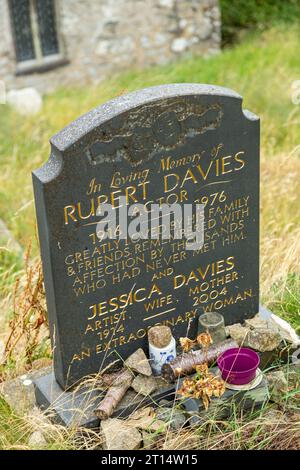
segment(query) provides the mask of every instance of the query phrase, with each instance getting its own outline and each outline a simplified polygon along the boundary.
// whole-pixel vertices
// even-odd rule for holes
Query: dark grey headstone
[[[242,98],[234,92],[220,87],[192,84],[178,84],[150,88],[120,97],[105,104],[76,120],[51,139],[51,156],[47,163],[33,174],[36,209],[54,358],[55,377],[63,389],[120,357],[125,358],[139,347],[147,348],[147,328],[160,322],[170,326],[176,338],[196,333],[196,313],[214,310],[223,314],[227,324],[240,322],[258,312],[259,282],[258,241],[259,237],[259,120],[254,114],[242,110]],[[94,215],[98,202],[116,200],[126,193],[132,202],[206,202],[205,245],[199,252],[187,251],[180,240],[157,245],[129,243],[121,240],[117,249],[114,240],[99,241],[94,231],[99,217]],[[136,299],[124,308],[124,300],[132,291]],[[154,283],[158,290],[150,295]]]

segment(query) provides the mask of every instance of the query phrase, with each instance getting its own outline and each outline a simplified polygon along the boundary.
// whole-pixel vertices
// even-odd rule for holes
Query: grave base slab
[[[35,380],[34,382],[36,402],[40,408],[47,411],[47,415],[52,421],[67,427],[76,426],[82,426],[86,428],[95,428],[99,427],[100,421],[93,412],[104,397],[104,392],[98,389],[91,387],[83,386],[79,388],[68,391],[64,391],[57,382],[53,372],[51,372]],[[146,405],[157,405],[158,401],[162,399],[173,399],[175,390],[175,384],[168,384],[166,381],[162,387],[162,381],[159,377],[157,390],[150,396],[145,397],[136,393],[132,390],[128,390],[125,396],[116,409],[112,416],[115,417],[125,418],[139,408]]]
[[[67,427],[78,426],[82,426],[86,428],[98,428],[100,424],[100,420],[94,415],[94,410],[103,398],[103,394],[99,391],[86,388],[74,391],[63,391],[56,381],[53,373],[38,378],[35,382],[35,391],[37,403],[40,408],[47,410],[48,417],[54,422],[61,424]],[[129,390],[115,411],[113,417],[125,418],[142,406],[148,405],[152,405],[156,406],[160,400],[165,399],[172,401],[175,396],[175,390],[181,385],[176,382],[173,384],[167,384],[156,391],[152,396],[146,397],[142,397],[134,392]],[[256,409],[262,406],[268,398],[268,388],[266,379],[264,377],[262,381],[255,389],[248,391],[238,391],[226,390],[221,401],[214,399],[212,405],[218,404],[218,408],[229,409],[229,403],[235,401],[244,411]],[[202,404],[199,400],[187,399],[183,404],[183,406],[190,416],[190,423],[195,424],[199,422],[204,411]]]

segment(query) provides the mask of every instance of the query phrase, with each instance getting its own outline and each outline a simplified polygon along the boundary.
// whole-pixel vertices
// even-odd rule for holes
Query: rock
[[[247,326],[245,327],[238,323],[227,327],[226,330],[230,337],[234,339],[240,346],[249,347],[255,350],[260,352],[271,351],[275,350],[279,345],[281,343],[281,339],[277,332],[272,329],[268,328],[263,321],[251,319],[246,321]]]
[[[142,440],[142,436],[140,432],[136,428],[132,427],[128,427],[123,420],[118,419],[114,418],[110,418],[106,420],[101,422],[101,430],[104,442],[103,446],[105,450],[118,450],[122,451],[129,450],[138,450],[141,446]]]
[[[267,378],[270,396],[270,400],[276,403],[281,403],[284,399],[285,395],[288,390],[288,383],[284,373],[281,369],[277,371],[272,371],[266,374],[266,378]]]
[[[210,12],[210,16],[215,20],[219,20],[221,15],[220,10],[218,6],[215,6],[209,10]]]
[[[158,404],[159,406],[164,407],[173,407],[174,401],[172,400],[163,399],[158,402]]]
[[[198,24],[197,31],[198,36],[201,40],[205,40],[208,39],[211,35],[213,28],[213,26],[211,20],[208,18],[203,17],[203,19],[199,25]]]
[[[144,349],[139,348],[139,349],[129,356],[125,362],[125,365],[133,371],[147,376],[151,376],[152,375],[152,371],[148,360],[143,350]]]
[[[172,339],[172,334],[171,329],[167,326],[154,326],[149,329],[148,334],[148,338],[150,343],[157,348],[163,348],[167,347],[170,343]]]
[[[180,53],[185,51],[188,48],[189,44],[188,40],[185,38],[177,38],[175,39],[174,39],[171,45],[171,50],[176,53]]]
[[[268,325],[274,329],[279,334],[283,340],[290,342],[294,346],[296,347],[300,345],[300,339],[293,327],[286,321],[282,319],[276,315],[272,313],[268,321]]]
[[[142,433],[143,445],[143,449],[148,450],[150,450],[154,445],[159,438],[160,437],[156,434],[143,430]]]
[[[20,413],[28,409],[32,409],[35,404],[35,400],[34,387],[31,379],[24,375],[15,379],[6,381],[0,384],[0,393],[4,398],[10,406],[11,408]]]
[[[110,41],[108,40],[101,40],[96,47],[95,52],[96,55],[101,56],[105,56],[109,53],[110,47]]]
[[[158,5],[165,8],[173,8],[174,4],[174,0],[158,0]]]
[[[157,411],[156,415],[157,419],[166,423],[169,424],[172,430],[177,431],[181,429],[186,424],[187,420],[186,416],[184,412],[178,409],[174,408],[173,408],[162,407],[157,409]]]
[[[237,342],[239,346],[244,345],[245,345],[245,342],[250,330],[249,329],[244,327],[239,323],[238,323],[226,327],[226,331],[229,336]]]
[[[0,393],[13,410],[19,413],[33,409],[36,403],[34,390],[33,379],[37,378],[51,371],[51,367],[47,368],[44,368],[26,375],[19,376],[15,379],[10,380],[0,383]]]
[[[28,443],[29,446],[34,448],[46,446],[46,440],[44,437],[43,433],[40,431],[34,431],[29,438]]]
[[[151,407],[147,407],[138,410],[132,414],[128,420],[126,421],[126,425],[132,427],[136,428],[150,432],[158,432],[164,430],[166,426],[165,421],[158,419],[153,408]]]
[[[250,330],[246,340],[245,346],[253,349],[260,352],[271,351],[275,350],[281,343],[281,339],[280,335],[276,332],[267,328],[262,328],[255,330]]]
[[[154,377],[152,376],[148,377],[144,375],[140,374],[139,375],[135,377],[131,385],[132,388],[139,394],[141,394],[147,396],[151,395],[151,394],[157,387],[157,383]]]
[[[41,110],[42,106],[42,100],[41,96],[38,91],[34,88],[25,88],[17,90],[10,90],[7,94],[7,103],[13,108],[20,114],[25,116],[37,114]]]
[[[262,329],[268,328],[268,324],[266,320],[262,319],[259,315],[256,315],[256,316],[250,319],[246,319],[245,322],[245,324],[248,328],[253,329],[259,329],[264,328]]]
[[[188,21],[185,19],[183,18],[179,20],[179,28],[182,29],[186,28],[188,24]]]
[[[260,306],[260,312],[253,318],[260,318],[266,321],[269,327],[273,329],[278,332],[283,340],[287,341],[292,343],[292,345],[297,347],[300,343],[300,339],[293,327],[286,321],[271,312],[270,310],[263,306]]]

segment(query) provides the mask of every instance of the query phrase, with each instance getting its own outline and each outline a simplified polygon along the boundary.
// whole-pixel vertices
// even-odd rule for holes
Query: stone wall
[[[169,62],[184,54],[195,54],[210,55],[218,52],[220,45],[220,16],[218,0],[56,0],[60,35],[64,55],[68,61],[67,65],[61,66],[46,72],[16,76],[16,63],[8,7],[8,0],[0,0],[0,78],[4,80],[8,89],[35,86],[40,92],[50,91],[58,86],[91,81],[98,82],[113,72],[134,67],[142,67]]]

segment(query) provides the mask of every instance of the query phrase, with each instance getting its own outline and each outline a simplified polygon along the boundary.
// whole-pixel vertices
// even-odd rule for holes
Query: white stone
[[[179,23],[179,27],[182,29],[186,28],[186,27],[188,23],[186,19],[180,19]]]
[[[23,385],[27,387],[32,385],[32,380],[28,379],[26,379],[23,381]]]
[[[43,447],[46,443],[46,441],[41,431],[34,431],[29,438],[28,443],[30,447]]]
[[[173,8],[174,4],[174,0],[158,0],[158,5],[162,7],[169,8]]]
[[[191,44],[195,44],[199,43],[199,38],[197,36],[193,36],[190,41]]]
[[[210,14],[211,18],[213,18],[215,20],[220,20],[220,16],[221,16],[219,7],[216,6],[214,7],[210,10]]]
[[[185,38],[177,38],[175,39],[174,39],[171,46],[171,50],[176,53],[180,53],[185,51],[188,47],[189,43],[187,39]]]
[[[110,47],[111,41],[107,40],[103,40],[99,41],[96,47],[95,51],[96,55],[101,56],[106,56],[108,53],[110,49]]]
[[[199,26],[197,29],[198,33],[198,37],[202,40],[206,40],[207,39],[211,36],[213,28],[213,27],[212,23],[210,19],[204,17]]]
[[[7,94],[7,103],[13,108],[20,114],[25,116],[30,115],[35,115],[41,110],[42,106],[42,99],[40,94],[35,88],[29,87],[30,88],[25,88],[17,90],[10,90]]]
[[[189,24],[186,28],[186,32],[190,34],[195,34],[197,33],[197,29],[195,24]]]
[[[119,3],[114,0],[112,1],[102,5],[102,17],[104,21],[108,20],[111,22],[117,22],[120,18],[122,14],[122,10],[118,4]]]

